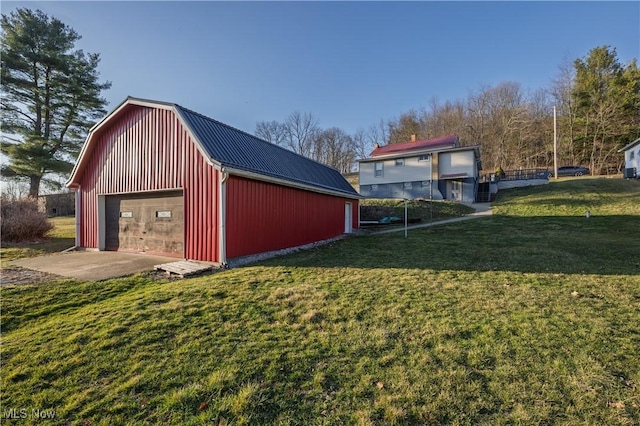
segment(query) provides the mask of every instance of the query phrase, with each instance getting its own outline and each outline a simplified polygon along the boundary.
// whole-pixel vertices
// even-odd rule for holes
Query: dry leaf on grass
[[[623,402],[619,401],[617,402],[609,402],[608,405],[610,407],[618,409],[623,409],[625,408],[625,404]]]

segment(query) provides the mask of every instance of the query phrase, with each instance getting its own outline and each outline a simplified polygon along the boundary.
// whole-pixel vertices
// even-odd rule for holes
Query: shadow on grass
[[[511,212],[524,216],[549,214],[562,216],[579,215],[584,215],[586,210],[606,214],[617,214],[636,213],[637,209],[638,197],[640,193],[640,182],[614,179],[591,178],[552,182],[550,185],[515,188],[499,191],[497,205],[501,213],[509,214]]]
[[[42,241],[25,243],[2,243],[2,247],[0,249],[0,256],[2,259],[2,265],[5,266],[7,262],[27,257],[33,257],[47,254],[58,253],[75,245],[75,238],[58,238],[54,237]]]
[[[531,273],[589,274],[610,275],[640,275],[640,222],[637,216],[628,215],[592,217],[588,219],[583,216],[539,216],[535,217],[493,216],[488,218],[433,227],[411,230],[406,240],[403,232],[349,238],[327,246],[265,261],[264,265],[276,265],[292,267],[318,267],[385,268],[479,271],[513,271]]]

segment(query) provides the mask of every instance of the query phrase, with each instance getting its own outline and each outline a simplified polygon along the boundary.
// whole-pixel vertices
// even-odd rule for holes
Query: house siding
[[[635,176],[640,178],[640,143],[632,146],[625,151],[625,169],[632,169]]]
[[[401,158],[404,160],[404,165],[396,166],[396,159],[379,159],[383,164],[383,176],[379,177],[375,177],[375,162],[360,162],[360,185],[385,184],[414,181],[418,179],[429,180],[429,174],[431,166],[431,160],[427,161],[419,161],[419,156],[410,156]]]
[[[419,198],[437,200],[442,200],[443,197],[439,190],[437,181],[433,181],[431,190],[427,181],[411,181],[406,183],[411,185],[405,185],[406,182],[398,183],[363,185],[360,188],[360,193],[363,197],[372,198],[389,198],[402,199],[400,198],[414,199]]]
[[[478,172],[478,162],[474,149],[449,152],[432,152],[430,161],[419,161],[419,156],[414,154],[403,157],[398,156],[378,160],[384,164],[383,176],[375,178],[375,159],[369,159],[360,163],[359,180],[359,192],[363,197],[372,198],[404,198],[413,199],[420,198],[437,200],[452,199],[450,188],[449,179],[453,179],[461,183],[461,190],[462,198],[458,201],[471,202],[475,201],[475,196]],[[396,165],[396,158],[403,158],[405,165]],[[430,188],[428,183],[431,172],[432,187]],[[460,175],[455,177],[450,175]]]
[[[104,214],[98,198],[110,194],[138,193],[182,190],[184,195],[185,233],[184,258],[213,261],[218,261],[218,200],[219,172],[204,159],[186,130],[172,111],[167,109],[132,106],[92,137],[99,139],[92,143],[92,151],[84,154],[90,157],[79,180],[80,192],[80,246],[99,249],[100,216]]]
[[[476,168],[476,161],[474,151],[471,150],[467,151],[463,151],[446,153],[440,153],[439,158],[439,176],[451,174],[465,174],[469,177],[474,177],[477,175]]]
[[[335,237],[345,233],[345,203],[352,203],[352,219],[353,229],[358,227],[358,200],[322,194],[231,175],[226,184],[226,255],[230,258],[299,246]]]

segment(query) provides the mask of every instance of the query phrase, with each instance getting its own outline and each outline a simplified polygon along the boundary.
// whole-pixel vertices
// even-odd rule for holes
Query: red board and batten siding
[[[345,229],[345,203],[352,203],[352,223],[354,228],[358,228],[358,200],[317,193],[240,177],[231,175],[226,184],[226,255],[230,258],[303,245],[341,235]]]
[[[84,169],[80,183],[80,212],[81,216],[80,243],[83,247],[98,248],[98,195],[104,195],[169,190],[183,190],[185,222],[185,259],[218,261],[218,193],[220,173],[203,158],[196,145],[172,110],[131,105],[103,129],[91,137],[99,139],[93,142],[93,151],[85,154],[91,156]]]

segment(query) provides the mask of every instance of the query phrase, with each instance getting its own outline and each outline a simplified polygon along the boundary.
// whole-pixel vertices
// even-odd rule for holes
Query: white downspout
[[[219,199],[219,205],[220,209],[219,216],[219,260],[223,267],[227,267],[226,250],[226,182],[229,178],[229,174],[224,167],[221,169],[222,179],[220,180]]]
[[[80,241],[81,223],[81,192],[80,190],[81,188],[79,184],[78,187],[74,189],[75,195],[75,247],[79,247],[81,243]]]
[[[72,188],[75,194],[75,235],[74,246],[66,249],[61,252],[65,253],[73,251],[80,247],[80,188],[79,184],[77,188]]]

